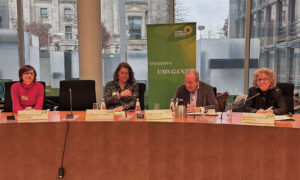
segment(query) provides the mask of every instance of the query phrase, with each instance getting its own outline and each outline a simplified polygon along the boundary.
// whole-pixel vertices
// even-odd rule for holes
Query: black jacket
[[[277,87],[274,88],[267,91],[263,92],[258,88],[254,87],[249,88],[248,96],[247,100],[258,93],[260,93],[261,94],[252,99],[246,101],[244,109],[246,112],[250,112],[254,113],[260,109],[265,109],[265,110],[272,106],[273,106],[273,110],[274,114],[278,115],[283,114],[287,114],[288,110],[288,107],[287,107],[281,90]]]

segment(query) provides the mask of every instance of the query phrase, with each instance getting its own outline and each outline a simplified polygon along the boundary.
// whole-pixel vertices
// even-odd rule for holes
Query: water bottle
[[[102,99],[100,107],[101,106],[100,110],[101,109],[102,110],[106,110],[106,106],[104,100],[105,99]]]
[[[177,97],[176,99],[175,106],[175,111],[178,107],[179,99]]]
[[[173,99],[171,99],[170,106],[170,110],[173,112],[175,110],[174,103]]]
[[[141,111],[139,98],[138,97],[136,101],[135,112],[138,113]]]

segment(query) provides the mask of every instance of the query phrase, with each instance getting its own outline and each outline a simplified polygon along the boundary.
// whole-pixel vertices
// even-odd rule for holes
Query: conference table
[[[103,121],[85,121],[85,111],[75,111],[76,119],[68,121],[63,120],[67,112],[50,111],[48,122],[31,122],[23,123],[16,121],[7,121],[6,116],[12,113],[0,113],[0,180],[51,180],[58,179],[58,170],[61,166],[63,149],[67,126],[69,126],[69,131],[67,136],[63,164],[65,172],[64,180],[97,180],[101,179],[110,180],[249,180],[295,180],[300,179],[300,115],[293,115],[294,121],[276,121],[274,126],[268,126],[246,125],[241,123],[241,113],[233,113],[232,118],[227,118],[226,114],[215,116],[201,116],[167,120],[156,119],[147,120],[147,118],[139,119],[133,114],[131,119],[122,120],[118,119]]]

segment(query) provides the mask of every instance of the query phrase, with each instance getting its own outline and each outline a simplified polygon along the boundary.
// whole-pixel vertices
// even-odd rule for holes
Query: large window
[[[48,19],[48,9],[46,8],[41,8],[40,11],[40,16],[42,20]]]
[[[141,39],[141,28],[142,22],[141,17],[128,17],[129,31],[129,39]]]
[[[200,74],[200,80],[209,84],[217,88],[217,92],[221,93],[228,91],[230,95],[243,94],[243,79],[244,71],[243,67],[244,61],[245,48],[244,44],[245,40],[244,36],[245,30],[245,1],[237,0],[221,0],[201,1],[179,0],[175,0],[175,22],[197,22],[196,68]],[[255,67],[258,56],[257,54],[252,61],[251,67]]]
[[[78,79],[79,77],[78,53],[77,32],[78,25],[77,24],[77,0],[53,0],[45,2],[41,2],[41,0],[35,1],[28,1],[23,0],[23,15],[25,36],[29,36],[24,39],[25,46],[29,46],[31,48],[25,48],[25,64],[33,65],[37,71],[38,78],[37,79],[46,83],[46,96],[58,96],[59,92],[58,90],[60,81],[65,80]],[[15,19],[14,14],[11,19]]]
[[[133,69],[136,80],[147,84],[148,80],[147,42],[147,32],[146,28],[148,24],[158,24],[169,23],[170,16],[169,11],[169,0],[152,1],[142,0],[129,0],[121,1],[101,0],[101,10],[102,32],[102,45],[103,49],[102,53],[103,69],[103,86],[109,81],[113,79],[112,75],[120,61],[127,61]],[[148,108],[147,101],[146,102],[146,108]]]
[[[300,12],[298,8],[299,0],[282,0],[280,1],[266,1],[259,3],[254,7],[252,7],[251,12],[252,17],[257,15],[257,23],[258,27],[255,27],[255,23],[252,23],[251,28],[256,28],[257,36],[251,40],[251,54],[255,52],[255,49],[259,49],[258,68],[267,67],[273,69],[277,74],[277,82],[290,82],[295,84],[295,90],[299,91],[299,75],[300,77],[299,68],[299,49],[298,42],[300,38],[299,33],[299,16]],[[260,43],[254,43],[258,41]]]
[[[9,0],[1,0],[0,3],[0,20],[1,24],[0,35],[0,79],[1,82],[1,79],[5,79],[18,80],[18,74],[17,74],[19,67],[19,61],[18,40],[18,36],[17,31],[18,27],[17,22],[17,16],[16,5],[17,7],[16,1],[12,2]],[[4,98],[4,94],[0,92],[0,101]],[[25,48],[29,48],[32,47],[28,44],[25,44]],[[28,37],[27,33],[26,35],[25,33],[25,38]],[[0,85],[0,91],[2,91],[1,87]]]

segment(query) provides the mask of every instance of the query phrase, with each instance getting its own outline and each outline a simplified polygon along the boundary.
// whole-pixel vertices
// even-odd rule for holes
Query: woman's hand
[[[128,89],[125,90],[120,93],[120,97],[128,96],[132,96],[132,92]]]
[[[32,110],[32,107],[26,107],[25,110]]]
[[[260,109],[255,113],[264,113],[273,114],[274,113],[272,109],[266,109],[268,110]]]
[[[123,111],[124,107],[123,109],[123,106],[120,106],[113,109],[114,112],[118,112]]]

